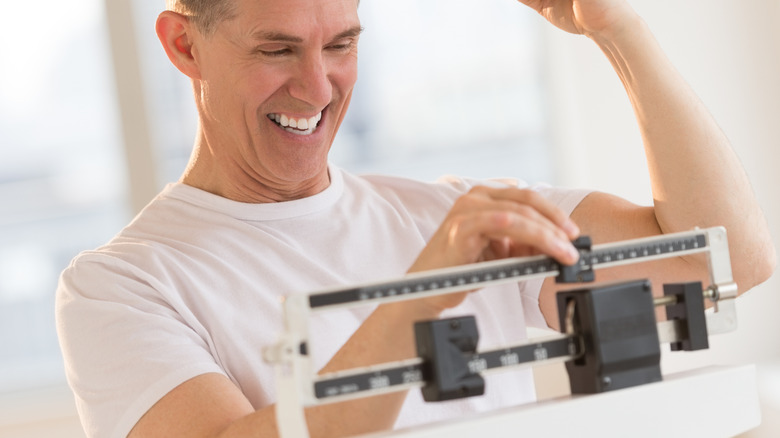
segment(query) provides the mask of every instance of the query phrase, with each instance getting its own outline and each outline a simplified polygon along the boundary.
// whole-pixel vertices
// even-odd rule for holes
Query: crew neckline
[[[228,215],[236,219],[250,221],[265,221],[289,219],[315,213],[331,206],[340,198],[343,192],[343,179],[342,170],[330,163],[328,167],[330,182],[329,186],[321,192],[308,197],[289,201],[265,203],[247,203],[235,201],[180,182],[168,183],[158,199],[175,199]]]

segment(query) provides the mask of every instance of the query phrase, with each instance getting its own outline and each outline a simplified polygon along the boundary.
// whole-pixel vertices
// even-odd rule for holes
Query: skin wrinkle
[[[612,42],[611,54],[631,69],[632,79],[624,84],[640,117],[647,148],[657,161],[651,168],[651,178],[661,184],[652,188],[670,196],[652,207],[639,207],[614,196],[594,191],[583,199],[569,217],[528,190],[478,189],[456,202],[407,272],[455,266],[514,253],[543,252],[568,265],[577,260],[560,247],[576,237],[574,222],[597,243],[641,237],[713,223],[726,226],[737,244],[730,249],[744,255],[734,267],[734,277],[742,292],[771,275],[775,261],[765,224],[759,223],[761,214],[724,138],[685,83],[676,75],[646,27],[640,26],[624,0],[581,0],[543,1],[521,0],[536,5],[556,5],[554,17],[559,26],[580,29],[605,48]],[[326,153],[350,101],[353,72],[339,78],[339,73],[356,66],[349,59],[329,58],[325,43],[333,36],[359,23],[353,0],[231,0],[242,13],[216,27],[216,36],[199,34],[186,18],[166,10],[158,21],[158,33],[172,62],[195,81],[207,83],[199,95],[199,109],[213,112],[201,120],[195,151],[183,183],[242,202],[270,202],[310,183],[327,183]],[[157,402],[138,423],[132,437],[185,436],[187,431],[222,431],[221,437],[276,436],[273,404],[254,408],[237,385],[220,374],[206,374],[181,384]],[[425,298],[419,302],[386,303],[376,308],[320,371],[329,372],[414,357],[412,323],[438,317],[444,309],[455,307],[465,299],[466,293]],[[381,397],[306,408],[312,435],[344,436],[392,428],[406,394],[389,394]],[[250,37],[259,24],[301,38],[304,42],[291,44],[299,51],[280,59],[250,56],[247,46],[225,44],[225,35]],[[261,116],[272,112],[311,111],[328,106],[322,120],[332,130],[308,144]],[[679,261],[666,260],[642,269],[640,274],[657,285],[669,279],[703,279],[707,271]],[[557,325],[553,279],[547,278],[539,293],[539,309],[552,328]],[[599,281],[614,281],[637,277],[638,268],[622,266],[599,272]],[[674,171],[674,167],[698,162],[703,154],[720,156],[709,163],[715,168],[692,166],[693,176]],[[202,49],[194,63],[183,42],[173,40],[186,34]],[[332,76],[312,78],[311,62],[321,62],[324,73],[327,59]],[[713,174],[719,176],[708,184],[694,183]],[[532,207],[508,209],[506,201]],[[313,79],[319,88],[307,88],[306,79]],[[663,124],[666,119],[680,121],[677,126]],[[335,87],[326,91],[325,79]],[[210,119],[220,113],[220,124]],[[510,237],[514,248],[503,244]],[[220,186],[219,177],[230,181]],[[688,204],[699,208],[680,209]]]
[[[329,15],[338,15],[331,26],[323,27],[318,22],[327,18],[319,15],[317,28],[323,31],[298,33],[297,27],[271,18],[285,11],[272,9],[259,24],[246,15],[233,20],[216,34],[201,41],[203,53],[212,55],[200,60],[208,70],[202,70],[202,79],[196,81],[199,108],[205,113],[199,144],[208,150],[212,157],[204,157],[204,166],[192,166],[184,182],[242,202],[275,202],[300,198],[323,190],[329,183],[325,158],[348,105],[356,76],[357,55],[356,48],[361,27],[355,14],[344,15],[340,6]],[[321,112],[323,116],[312,135],[293,137],[268,118],[268,114],[284,114],[298,118],[309,118]],[[281,57],[256,51],[256,41],[251,35],[263,26],[275,35],[302,43],[289,43]],[[207,178],[190,178],[206,172],[209,160],[236,176],[228,182]],[[212,93],[221,97],[219,101],[212,99]],[[243,112],[241,122],[234,117]],[[313,4],[310,8],[320,8],[321,4]],[[214,117],[213,113],[220,114],[220,121]],[[218,50],[208,50],[211,45]]]

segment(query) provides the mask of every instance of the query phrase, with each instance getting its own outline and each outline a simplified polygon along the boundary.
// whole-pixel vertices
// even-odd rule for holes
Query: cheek
[[[242,88],[245,94],[250,93],[249,95],[257,97],[268,97],[278,92],[285,84],[289,80],[290,74],[285,68],[279,67],[258,65],[258,66],[243,68],[238,73],[238,67],[232,76],[235,82],[234,86]]]
[[[235,111],[236,98],[239,96],[237,88],[241,86],[233,72],[229,68],[225,68],[224,60],[218,59],[213,59],[208,65],[209,69],[203,69],[203,76],[199,85],[199,96],[206,112],[212,118],[217,119],[221,122],[224,122],[227,115]]]
[[[214,105],[222,109],[224,115],[233,114],[230,118],[235,119],[236,123],[248,123],[254,124],[255,118],[260,117],[271,111],[265,104],[283,89],[284,81],[281,75],[255,69],[247,69],[239,71],[238,69],[226,69],[217,90],[211,93]],[[239,122],[238,118],[244,121]]]
[[[201,112],[207,119],[216,120],[223,119],[225,112],[225,108],[224,104],[226,100],[224,97],[224,93],[221,89],[220,85],[208,79],[204,79],[199,82],[199,89],[196,91],[199,95],[199,100],[201,107]]]
[[[337,90],[340,106],[337,110],[337,115],[335,129],[337,131],[344,119],[351,99],[353,89],[357,79],[357,63],[356,56],[354,60],[350,59],[345,62],[339,64],[339,68],[335,70],[335,74],[330,77],[335,91]]]
[[[333,72],[332,77],[333,84],[341,93],[343,97],[350,94],[357,80],[358,70],[357,57],[356,52],[354,55],[346,57],[342,62],[337,63],[331,71]]]

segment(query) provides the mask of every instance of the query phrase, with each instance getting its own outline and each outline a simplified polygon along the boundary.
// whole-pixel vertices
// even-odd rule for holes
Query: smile
[[[296,118],[281,114],[268,114],[268,118],[273,121],[284,130],[291,133],[299,135],[310,135],[315,131],[322,116],[322,111],[315,116],[308,118]]]

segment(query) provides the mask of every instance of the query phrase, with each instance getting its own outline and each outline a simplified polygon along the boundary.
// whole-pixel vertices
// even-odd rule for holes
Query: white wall
[[[74,399],[71,390],[65,386],[59,386],[35,390],[16,394],[12,393],[0,394],[0,438],[84,438],[84,434],[77,416]]]
[[[776,246],[780,247],[780,171],[780,9],[780,0],[632,0],[632,4],[645,19],[674,63],[706,104],[730,139],[745,167],[767,216]],[[551,53],[549,75],[555,94],[552,110],[556,160],[560,168],[559,182],[565,185],[585,186],[617,194],[637,203],[648,204],[651,199],[639,133],[622,86],[606,59],[590,41],[551,29],[548,34]],[[710,364],[758,363],[764,402],[764,427],[750,436],[777,436],[780,426],[775,418],[780,417],[780,343],[777,335],[780,331],[778,279],[777,275],[738,300],[739,326],[737,333],[712,337],[710,352],[667,355],[664,360],[664,369],[670,371]]]
[[[632,0],[633,4],[645,18],[674,62],[715,115],[743,161],[767,215],[776,242],[780,247],[780,207],[776,201],[780,194],[780,173],[776,169],[780,157],[780,110],[780,0]],[[551,53],[548,77],[555,96],[551,106],[556,144],[555,153],[560,182],[565,185],[590,187],[618,194],[638,203],[650,203],[650,197],[639,136],[628,101],[620,83],[606,60],[590,41],[561,32],[549,26],[548,40]],[[739,300],[740,327],[737,333],[713,338],[711,351],[665,358],[665,370],[689,368],[711,363],[759,363],[762,388],[779,387],[780,347],[776,334],[780,332],[780,319],[773,315],[780,307],[777,276]],[[47,396],[43,399],[57,401],[53,407],[19,405],[19,399],[0,401],[4,415],[0,420],[0,436],[80,436],[70,396]],[[765,392],[764,427],[753,436],[775,436],[780,429],[775,418],[780,418],[779,389]],[[48,421],[41,422],[34,413],[49,410]]]

